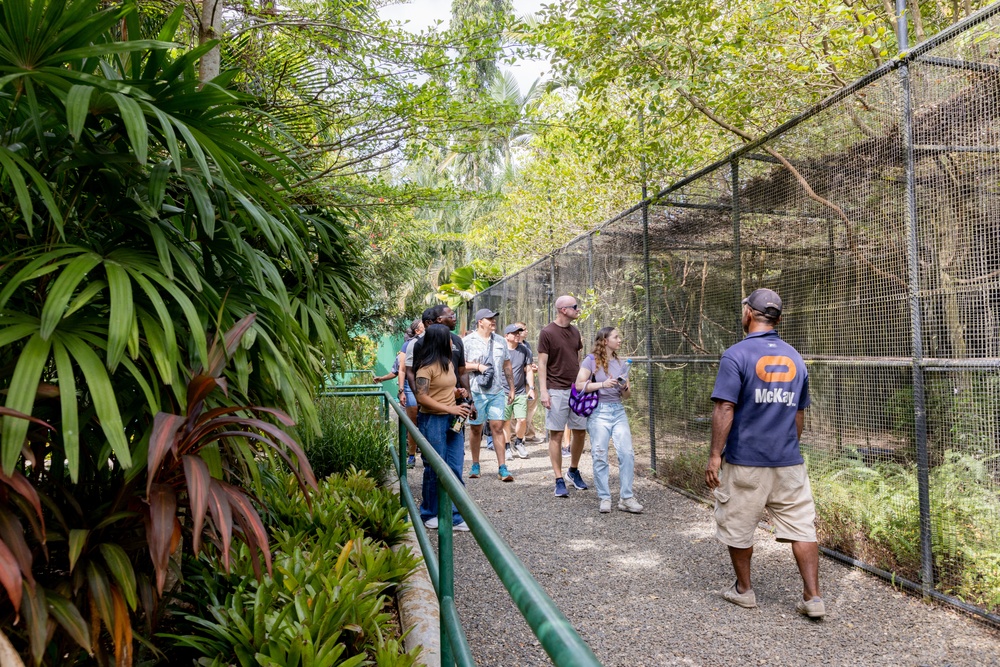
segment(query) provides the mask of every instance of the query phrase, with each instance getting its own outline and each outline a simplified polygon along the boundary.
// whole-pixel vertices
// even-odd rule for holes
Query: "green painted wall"
[[[376,375],[384,375],[390,372],[395,358],[403,342],[403,334],[384,334],[379,341],[378,349],[376,358],[375,371]],[[394,389],[391,393],[395,395]],[[388,387],[390,390],[394,387]]]

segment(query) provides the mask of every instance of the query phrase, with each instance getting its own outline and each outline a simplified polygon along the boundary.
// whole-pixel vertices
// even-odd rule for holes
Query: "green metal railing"
[[[398,417],[398,447],[393,456],[400,483],[401,502],[410,515],[428,572],[439,600],[441,623],[441,665],[471,666],[476,665],[454,601],[454,558],[452,516],[452,503],[457,507],[481,549],[542,646],[557,667],[598,667],[602,664],[518,557],[499,535],[459,480],[406,414],[404,409],[388,392],[351,385],[321,392],[322,397],[381,397],[386,419],[391,408]],[[434,550],[407,481],[406,455],[407,431],[414,437],[424,459],[438,475],[438,552]]]

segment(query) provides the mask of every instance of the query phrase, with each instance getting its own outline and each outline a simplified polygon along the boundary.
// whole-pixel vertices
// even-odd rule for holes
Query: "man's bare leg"
[[[490,420],[490,426],[493,437],[493,443],[499,467],[505,464],[505,455],[506,445],[504,429],[504,422],[501,420]]]
[[[472,460],[473,464],[479,463],[481,443],[483,434],[483,424],[477,425],[470,425],[470,449],[472,456]]]
[[[563,434],[563,430],[549,430],[549,454],[553,472],[556,479],[563,477],[562,470],[562,454],[561,450]]]
[[[792,545],[793,554],[803,581],[803,600],[810,600],[816,597],[821,597],[818,576],[818,544],[814,542],[804,542],[794,541]]]
[[[743,594],[751,589],[751,562],[753,550],[752,546],[748,548],[738,548],[730,546],[728,548],[737,581],[737,593]]]
[[[586,431],[574,429],[572,430],[571,447],[571,463],[570,467],[575,469],[578,468],[579,463],[583,450]]]

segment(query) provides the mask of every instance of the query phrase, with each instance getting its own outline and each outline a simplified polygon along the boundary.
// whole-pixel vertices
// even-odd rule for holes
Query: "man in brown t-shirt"
[[[558,298],[555,303],[556,316],[554,321],[543,328],[540,333],[538,345],[538,371],[540,391],[539,400],[546,409],[545,427],[548,431],[550,460],[555,477],[555,497],[568,497],[567,485],[562,473],[562,457],[561,444],[564,430],[567,424],[572,431],[571,460],[567,475],[570,484],[578,489],[584,490],[588,488],[577,467],[583,450],[587,419],[572,412],[569,407],[570,388],[576,379],[580,364],[580,352],[583,347],[581,333],[572,323],[580,314],[580,306],[575,297],[566,295]]]

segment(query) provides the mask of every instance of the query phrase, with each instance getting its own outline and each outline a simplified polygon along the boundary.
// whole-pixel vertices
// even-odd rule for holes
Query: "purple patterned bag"
[[[599,392],[584,393],[578,392],[575,381],[571,387],[571,391],[568,403],[570,408],[575,414],[586,417],[592,414],[599,402]]]

